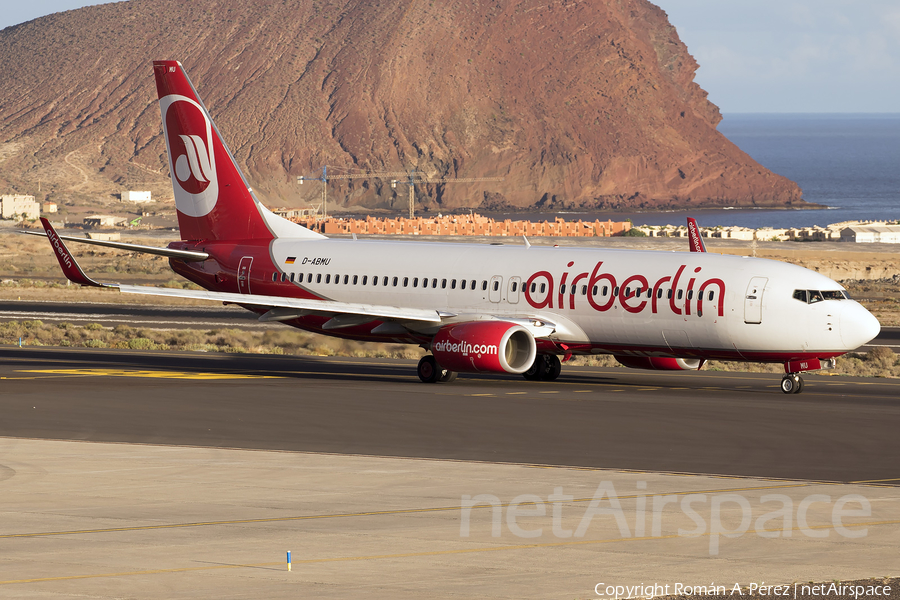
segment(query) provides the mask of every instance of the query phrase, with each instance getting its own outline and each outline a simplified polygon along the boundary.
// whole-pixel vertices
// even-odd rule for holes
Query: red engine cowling
[[[632,368],[651,370],[699,370],[706,361],[702,359],[693,359],[662,357],[645,357],[623,356],[613,356],[619,363],[627,367]]]
[[[536,356],[536,342],[531,333],[522,326],[502,321],[476,321],[449,325],[441,328],[432,340],[431,349],[437,362],[445,369],[460,372],[491,372],[521,374],[531,366]]]

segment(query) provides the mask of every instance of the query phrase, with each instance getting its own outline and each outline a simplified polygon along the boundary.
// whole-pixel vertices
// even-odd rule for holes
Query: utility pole
[[[473,178],[439,178],[433,179],[424,177],[422,174],[417,174],[414,170],[410,170],[407,174],[406,180],[391,180],[392,188],[396,188],[397,183],[406,184],[409,188],[409,219],[413,220],[415,209],[415,196],[414,189],[416,184],[433,183],[462,183],[492,181],[502,181],[503,177]]]
[[[395,189],[398,183],[409,185],[409,218],[413,220],[415,211],[415,185],[430,183],[461,183],[495,181],[502,181],[503,177],[471,178],[428,178],[414,170],[410,170],[406,172],[374,172],[353,174],[327,175],[327,166],[323,166],[321,176],[311,177],[297,176],[297,184],[302,184],[306,181],[321,181],[323,185],[323,218],[327,218],[327,209],[325,209],[327,181],[336,180],[346,180],[362,178],[384,178],[402,176],[406,179],[391,179],[391,187]]]

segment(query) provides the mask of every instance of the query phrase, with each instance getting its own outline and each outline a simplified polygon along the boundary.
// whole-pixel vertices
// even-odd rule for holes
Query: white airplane
[[[880,331],[879,322],[835,281],[807,269],[770,260],[707,253],[694,221],[689,219],[691,252],[642,251],[521,245],[440,243],[331,239],[274,215],[256,199],[179,61],[154,61],[154,70],[182,241],[160,248],[59,236],[46,219],[41,219],[64,272],[75,284],[116,287],[120,292],[202,299],[237,304],[258,314],[261,321],[277,321],[308,331],[357,340],[417,344],[430,351],[418,364],[417,373],[423,382],[452,381],[458,372],[520,374],[531,380],[554,380],[561,370],[560,356],[610,354],[627,367],[661,370],[698,370],[710,359],[784,364],[783,393],[797,393],[804,387],[801,372],[833,367],[835,358],[872,340]],[[99,283],[85,275],[65,246],[64,239],[167,256],[174,271],[205,289],[197,291]]]

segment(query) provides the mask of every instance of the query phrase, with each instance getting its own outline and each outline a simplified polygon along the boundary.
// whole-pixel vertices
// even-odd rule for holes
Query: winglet
[[[695,219],[688,216],[687,220],[689,247],[691,252],[707,252],[706,248]]]
[[[73,282],[84,286],[103,287],[114,287],[108,285],[99,283],[88,277],[83,271],[69,251],[60,237],[47,219],[42,217],[41,221],[51,245],[55,251],[58,261],[64,273],[69,280]]]

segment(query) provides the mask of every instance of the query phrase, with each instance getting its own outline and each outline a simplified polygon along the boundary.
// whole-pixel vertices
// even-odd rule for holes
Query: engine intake
[[[536,343],[534,337],[526,328],[513,323],[501,321],[476,321],[449,325],[441,328],[432,340],[431,349],[437,362],[445,369],[460,372],[491,372],[521,374],[531,366],[536,356]]]
[[[699,370],[705,364],[705,360],[701,359],[692,359],[665,357],[645,357],[623,356],[613,356],[619,363],[627,367],[632,368],[651,370]]]

